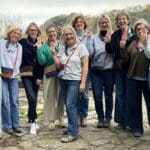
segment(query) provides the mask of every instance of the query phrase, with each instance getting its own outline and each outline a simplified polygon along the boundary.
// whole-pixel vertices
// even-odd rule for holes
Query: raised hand
[[[41,48],[42,44],[42,42],[41,37],[38,37],[37,39],[37,43],[36,44],[37,48]]]
[[[54,52],[55,52],[56,42],[52,41],[50,43],[51,51]]]

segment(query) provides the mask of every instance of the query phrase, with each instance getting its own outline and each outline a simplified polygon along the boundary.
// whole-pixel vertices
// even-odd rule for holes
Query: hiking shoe
[[[18,128],[13,128],[13,132],[16,133],[22,133],[22,131]]]
[[[13,130],[11,129],[4,129],[4,132],[8,134],[13,134]]]
[[[61,138],[61,142],[66,143],[72,142],[78,139],[76,138],[78,137],[69,135]]]

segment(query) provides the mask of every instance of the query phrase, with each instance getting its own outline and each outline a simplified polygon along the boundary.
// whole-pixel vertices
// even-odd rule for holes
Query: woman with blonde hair
[[[7,33],[7,39],[4,39],[0,40],[0,53],[1,67],[2,87],[2,127],[4,132],[11,134],[14,132],[17,133],[21,133],[21,131],[19,128],[19,113],[18,94],[19,91],[17,77],[18,76],[21,63],[22,59],[22,46],[17,42],[20,40],[22,33],[22,29],[21,31],[20,27],[13,26],[11,27],[10,27]]]
[[[98,116],[98,122],[97,127],[100,128],[105,127],[109,127],[111,123],[112,116],[113,102],[113,87],[114,83],[113,68],[113,62],[112,55],[108,54],[106,51],[105,47],[108,41],[109,42],[111,40],[112,28],[110,19],[106,14],[102,14],[98,22],[99,29],[98,33],[95,34],[88,43],[88,47],[90,55],[91,63],[90,65],[91,69],[91,77],[93,92],[94,97],[95,105],[96,112]],[[105,100],[105,111],[104,113],[103,106],[103,90],[104,88]]]

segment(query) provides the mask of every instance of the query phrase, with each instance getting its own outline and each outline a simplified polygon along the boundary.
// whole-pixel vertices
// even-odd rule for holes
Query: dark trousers
[[[127,125],[126,114],[126,73],[119,70],[115,70],[115,90],[116,94],[115,101],[115,108],[114,121],[120,124],[121,125]]]
[[[22,80],[25,90],[28,101],[28,115],[29,123],[31,123],[35,122],[35,120],[37,117],[36,109],[37,103],[37,99],[39,87],[36,83],[36,79],[33,77],[22,77]]]
[[[148,115],[148,120],[150,125],[150,92],[148,88],[148,81],[143,81],[131,79],[127,79],[127,109],[128,113],[127,114],[128,120],[128,124],[132,131],[135,132],[139,132],[143,133],[143,125],[142,108],[142,93],[143,93],[146,104],[147,111]]]
[[[113,119],[112,118],[113,100],[113,91],[114,79],[113,70],[108,70],[100,71],[102,70],[91,69],[91,79],[92,83],[93,93],[95,104],[96,113],[97,113],[99,121],[100,120],[105,120],[103,119],[109,120]],[[104,89],[105,99],[105,112],[104,114],[103,101],[103,91]]]

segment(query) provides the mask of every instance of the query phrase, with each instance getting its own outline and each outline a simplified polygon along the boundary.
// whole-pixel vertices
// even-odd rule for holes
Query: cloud
[[[32,21],[34,21],[41,24],[42,23],[51,17],[62,14],[69,14],[72,12],[76,12],[85,14],[89,14],[93,15],[101,13],[103,11],[113,9],[121,9],[128,6],[140,5],[141,4],[146,4],[150,3],[149,0],[136,0],[136,3],[135,0],[4,0],[2,4],[0,6],[0,13],[7,14],[16,14],[20,16],[23,20],[23,23],[26,24]]]

